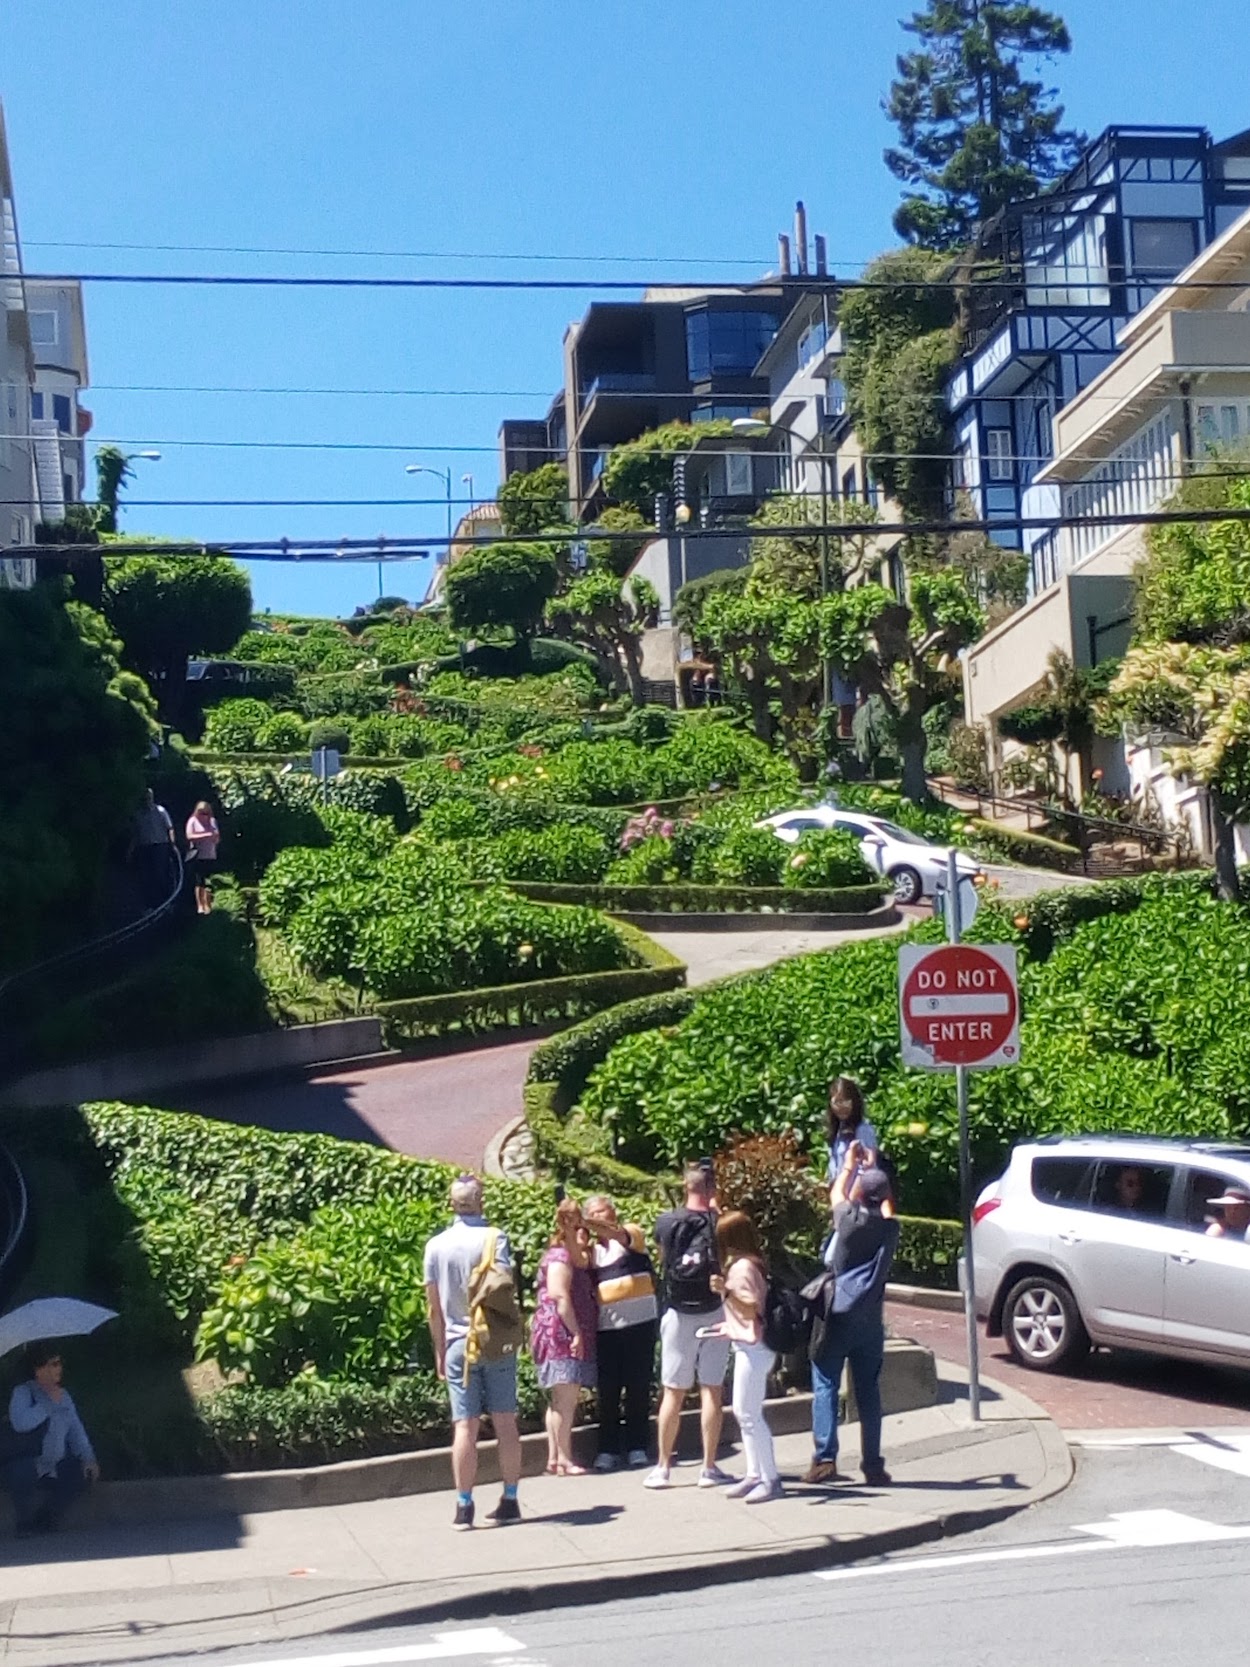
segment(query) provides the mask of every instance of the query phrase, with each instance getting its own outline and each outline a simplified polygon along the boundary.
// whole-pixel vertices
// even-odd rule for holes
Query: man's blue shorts
[[[453,1422],[478,1419],[485,1414],[515,1414],[517,1410],[517,1363],[515,1355],[491,1362],[479,1362],[470,1368],[467,1385],[464,1379],[465,1339],[457,1339],[448,1344],[446,1356],[446,1376]]]

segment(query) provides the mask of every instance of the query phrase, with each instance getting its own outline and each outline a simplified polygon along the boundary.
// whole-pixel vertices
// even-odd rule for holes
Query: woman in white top
[[[655,1274],[641,1228],[620,1222],[612,1199],[599,1195],[585,1201],[583,1216],[594,1237],[592,1272],[596,1282],[599,1305],[598,1330],[598,1382],[599,1450],[594,1469],[608,1473],[621,1467],[640,1468],[648,1463],[650,1405],[658,1321]]]
[[[188,845],[188,859],[193,877],[198,913],[205,915],[211,912],[212,898],[209,879],[216,866],[220,832],[208,801],[199,801],[187,822],[185,832]]]
[[[725,1319],[718,1329],[732,1341],[734,1357],[732,1405],[741,1437],[746,1465],[746,1475],[727,1494],[753,1506],[780,1497],[782,1490],[775,1458],[772,1435],[763,1413],[769,1375],[777,1357],[763,1340],[767,1287],[765,1263],[754,1224],[744,1212],[732,1211],[718,1217],[716,1228],[717,1253],[723,1273],[712,1278],[713,1289],[724,1295]]]

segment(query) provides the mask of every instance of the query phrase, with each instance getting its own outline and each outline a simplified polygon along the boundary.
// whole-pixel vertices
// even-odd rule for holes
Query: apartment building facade
[[[35,581],[35,564],[31,558],[7,556],[4,550],[33,544],[37,525],[61,522],[68,504],[84,498],[86,466],[84,438],[91,425],[91,415],[80,403],[80,393],[89,380],[82,289],[76,280],[51,282],[30,278],[24,274],[11,167],[2,111],[0,107],[0,314],[4,318],[0,342],[0,588],[26,588]]]
[[[1095,667],[1126,652],[1133,627],[1133,572],[1147,550],[1142,526],[1115,518],[1158,510],[1191,471],[1250,440],[1250,208],[1118,332],[1116,358],[1055,419],[1056,456],[1037,473],[1037,484],[1054,495],[1065,517],[1071,519],[1034,559],[1035,593],[1027,605],[963,654],[966,717],[989,735],[992,764],[1001,765],[1005,750],[996,730],[1000,716],[1033,700],[1044,682],[1049,655],[1058,649],[1080,667]],[[1175,820],[1185,822],[1198,849],[1209,848],[1202,793],[1171,782],[1157,747],[1126,745],[1114,739],[1097,742],[1094,759],[1106,791],[1152,796]]]
[[[978,514],[991,522],[1055,516],[1062,502],[1058,486],[1043,474],[1056,453],[1056,426],[1060,413],[1116,359],[1119,331],[1250,206],[1250,131],[1217,144],[1203,127],[1111,127],[1089,145],[1079,163],[1054,190],[1008,209],[982,229],[969,275],[989,280],[973,287],[964,322],[963,352],[945,387],[956,440],[954,490],[967,492]],[[1030,553],[1033,592],[1044,591],[1055,564],[1052,534],[1003,526],[997,541]]]

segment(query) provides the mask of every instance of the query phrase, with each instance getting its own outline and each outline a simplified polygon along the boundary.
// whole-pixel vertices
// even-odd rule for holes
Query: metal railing
[[[111,977],[128,969],[144,953],[164,939],[178,915],[186,877],[182,854],[171,845],[172,879],[168,894],[157,906],[117,929],[14,972],[0,981],[0,1076],[19,1067],[22,1054],[22,1029],[52,997],[57,999],[84,994],[101,967],[106,967]]]
[[[19,1165],[7,1148],[0,1146],[0,1303],[7,1299],[22,1270],[22,1264],[27,1245],[30,1223],[30,1204],[25,1178]]]
[[[1093,847],[1110,844],[1135,848],[1135,856],[1129,851],[1117,864],[1125,873],[1155,868],[1160,857],[1179,868],[1191,857],[1185,837],[1161,828],[1090,815],[1042,801],[1008,799],[970,787],[954,788],[959,797],[976,801],[978,815],[985,817],[988,806],[991,820],[997,815],[1025,816],[1025,831],[1036,831],[1063,838],[1081,853],[1081,873],[1090,874]],[[929,777],[929,788],[935,797],[948,803],[941,782]],[[1094,865],[1107,872],[1106,862]]]

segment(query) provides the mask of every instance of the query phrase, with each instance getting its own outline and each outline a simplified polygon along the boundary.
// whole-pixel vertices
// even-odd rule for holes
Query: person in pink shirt
[[[754,1223],[744,1212],[732,1211],[717,1218],[716,1241],[721,1274],[712,1277],[713,1289],[724,1295],[725,1318],[717,1330],[731,1340],[734,1356],[732,1406],[741,1436],[747,1474],[727,1492],[753,1506],[780,1497],[782,1490],[775,1458],[772,1435],[763,1412],[769,1374],[777,1357],[763,1340],[767,1287],[766,1267]]]
[[[212,896],[209,881],[216,866],[220,834],[210,803],[201,800],[196,805],[186,824],[187,854],[195,890],[197,912],[205,916],[211,912]]]

